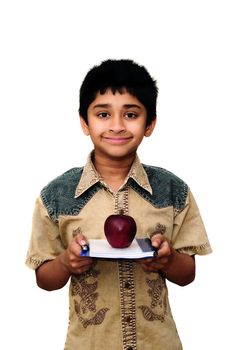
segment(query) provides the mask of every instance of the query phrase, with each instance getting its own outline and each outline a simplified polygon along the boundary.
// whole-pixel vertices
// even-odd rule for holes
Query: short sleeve
[[[174,220],[174,224],[172,238],[172,242],[173,248],[179,251],[179,252],[186,253],[190,255],[198,254],[199,255],[205,255],[211,253],[212,251],[207,235],[204,224],[201,217],[198,207],[194,198],[190,190],[189,189],[184,208],[180,211],[177,211]]]
[[[64,246],[63,245],[60,237],[58,224],[51,219],[48,214],[46,209],[40,197],[36,201],[33,215],[32,224],[32,229],[30,241],[27,254],[26,265],[32,269],[36,269],[46,261],[52,260],[64,250]]]

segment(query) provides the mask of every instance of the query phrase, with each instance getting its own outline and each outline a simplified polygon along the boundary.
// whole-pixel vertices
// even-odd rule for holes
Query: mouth
[[[129,142],[132,138],[133,137],[106,137],[102,138],[108,143],[117,145],[120,144],[124,144]]]

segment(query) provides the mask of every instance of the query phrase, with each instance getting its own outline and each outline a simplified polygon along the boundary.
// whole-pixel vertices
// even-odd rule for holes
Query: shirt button
[[[124,285],[125,288],[128,289],[130,288],[130,283],[129,282],[125,282]]]
[[[130,316],[126,316],[125,319],[125,320],[128,324],[131,320],[131,317]]]
[[[128,350],[133,350],[133,346],[132,348],[131,346],[126,349]]]

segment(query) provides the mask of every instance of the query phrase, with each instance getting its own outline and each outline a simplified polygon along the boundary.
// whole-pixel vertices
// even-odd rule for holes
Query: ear
[[[89,134],[89,129],[87,124],[86,123],[86,122],[82,116],[80,116],[80,121],[81,127],[85,135],[88,136]]]
[[[154,117],[150,124],[146,126],[146,127],[145,131],[144,136],[148,137],[151,136],[152,133],[155,127],[156,123],[156,117]]]

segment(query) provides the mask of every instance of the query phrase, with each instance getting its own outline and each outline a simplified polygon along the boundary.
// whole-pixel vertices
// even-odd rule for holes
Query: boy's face
[[[112,159],[121,158],[134,155],[144,136],[150,136],[155,126],[155,119],[150,125],[146,126],[146,120],[147,114],[144,105],[139,102],[137,98],[126,92],[121,94],[117,91],[114,95],[109,88],[104,95],[98,93],[94,101],[90,104],[87,112],[88,120],[88,126],[81,117],[81,125],[85,134],[90,136],[94,145],[95,155]]]

